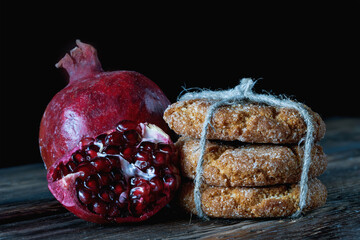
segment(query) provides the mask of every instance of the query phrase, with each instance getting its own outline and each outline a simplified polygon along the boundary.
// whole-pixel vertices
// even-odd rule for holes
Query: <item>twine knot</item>
[[[238,96],[239,96],[243,95],[245,98],[252,94],[253,94],[252,88],[253,88],[256,82],[254,81],[250,78],[245,78],[241,80],[239,85],[237,85],[234,89],[237,93],[238,91]]]

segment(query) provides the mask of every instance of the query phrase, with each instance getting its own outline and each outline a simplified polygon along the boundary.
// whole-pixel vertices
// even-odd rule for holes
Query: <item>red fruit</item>
[[[90,136],[98,136],[102,133],[114,128],[118,122],[125,119],[130,121],[118,126],[133,143],[138,142],[137,129],[130,126],[140,122],[148,122],[157,125],[167,133],[170,131],[163,119],[163,112],[170,103],[164,94],[155,83],[139,73],[131,71],[122,71],[104,72],[98,59],[96,51],[92,46],[76,40],[78,46],[57,63],[55,67],[67,69],[69,77],[69,83],[64,89],[57,93],[48,105],[43,116],[40,127],[39,140],[41,155],[46,166],[48,168],[58,159],[75,147],[83,139],[83,145],[90,144],[93,140]],[[119,138],[113,138],[114,145],[120,145]],[[110,141],[107,139],[96,139],[95,141]],[[82,161],[81,156],[75,157]],[[114,153],[110,148],[108,151]]]
[[[173,151],[163,152],[162,148],[173,149],[174,145],[167,134],[153,124],[139,123],[132,129],[123,130],[118,127],[98,136],[93,136],[95,140],[91,140],[87,137],[80,141],[77,147],[67,153],[50,167],[47,174],[48,186],[55,198],[76,215],[85,220],[98,223],[107,223],[138,222],[149,218],[166,205],[173,197],[180,184],[180,177],[178,168],[173,164],[177,162],[177,154]],[[124,135],[129,131],[137,131],[139,141],[135,143]],[[132,154],[130,159],[124,157],[120,149],[131,149]],[[107,154],[109,147],[117,148],[117,154]],[[89,148],[96,152],[94,157],[87,152]],[[79,162],[77,155],[81,156],[86,160]],[[162,159],[157,159],[158,154]],[[107,139],[107,141],[100,140]]]

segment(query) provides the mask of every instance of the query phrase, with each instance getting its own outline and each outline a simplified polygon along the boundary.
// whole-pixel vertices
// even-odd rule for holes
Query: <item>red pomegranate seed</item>
[[[95,158],[91,163],[95,168],[97,172],[110,172],[112,166],[111,165],[106,158],[102,157],[97,157],[99,158]]]
[[[137,153],[136,152],[135,159],[136,160],[145,161],[149,162],[150,160],[150,154],[146,151],[141,151]]]
[[[123,185],[121,184],[116,184],[114,187],[114,192],[118,195],[120,195],[124,190]]]
[[[99,196],[102,200],[106,202],[110,202],[114,200],[115,198],[115,193],[109,190],[103,190],[99,195]]]
[[[141,142],[140,146],[139,144],[139,149],[146,151],[151,152],[155,149],[156,149],[156,144],[152,142],[144,141],[145,142]]]
[[[112,178],[115,183],[120,183],[123,178],[122,174],[117,170],[119,169],[115,169],[115,170],[111,172],[111,174]]]
[[[151,189],[152,192],[156,194],[159,193],[161,193],[163,190],[163,182],[159,177],[155,177],[153,178],[149,181]]]
[[[62,175],[62,171],[60,167],[60,165],[58,165],[55,169],[53,174],[52,177],[53,181],[56,181],[62,178],[63,177]]]
[[[139,133],[141,133],[141,130],[138,124],[139,123],[137,123],[133,121],[128,120],[124,120],[120,122],[119,122],[117,126],[116,130],[120,132],[124,132],[130,130],[134,130],[138,132]]]
[[[74,172],[75,168],[76,170],[77,164],[73,161],[69,161],[66,165],[68,170],[69,170],[70,173]]]
[[[79,163],[84,161],[85,159],[83,154],[82,151],[79,150],[77,151],[72,155],[72,159],[77,162]]]
[[[82,172],[82,174],[80,176],[81,179],[85,179],[88,176],[96,173],[96,169],[90,164],[86,162],[83,163],[79,165],[78,166],[75,170],[77,172]]]
[[[89,137],[85,137],[87,138],[83,138],[80,142],[81,149],[82,148],[84,148],[94,143],[94,139]]]
[[[93,200],[92,195],[91,193],[83,189],[79,189],[78,194],[79,199],[82,203],[86,204],[90,204]]]
[[[141,196],[141,198],[133,200],[133,210],[132,210],[135,215],[141,215],[144,211],[144,210],[146,207],[146,201]]]
[[[110,134],[106,136],[105,141],[105,145],[120,146],[122,143],[122,135],[118,132],[114,132],[110,133]]]
[[[159,143],[158,145],[158,149],[163,152],[169,154],[171,154],[173,151],[170,145],[162,143]]]
[[[105,152],[107,154],[111,155],[115,155],[119,154],[120,150],[119,147],[115,146],[108,146],[102,151]]]
[[[99,173],[97,174],[99,178],[98,183],[99,181],[99,185],[104,186],[108,185],[112,182],[112,178],[110,174],[106,173]]]
[[[147,198],[149,196],[150,190],[150,184],[149,184],[146,182],[142,182],[142,183],[138,185],[132,189],[131,188],[130,194],[132,197],[133,198],[137,198],[142,197]]]
[[[61,169],[62,177],[66,176],[69,172],[68,168],[62,163],[60,163],[59,166]]]
[[[98,201],[94,203],[93,206],[93,211],[98,214],[105,215],[107,212],[107,204],[101,201]]]
[[[156,152],[154,155],[153,160],[153,164],[156,166],[160,166],[165,165],[167,164],[169,159],[169,155],[163,152]]]
[[[97,158],[97,152],[93,150],[88,150],[87,153],[89,157],[90,155],[90,160],[95,158],[96,156]]]
[[[92,144],[88,146],[84,149],[87,151],[92,150],[96,152],[99,152],[100,148],[100,147],[94,144]]]
[[[123,137],[124,135],[124,140],[130,145],[134,146],[140,142],[141,138],[141,137],[137,131],[135,130],[127,130],[129,131],[125,131]]]
[[[169,164],[164,168],[163,169],[165,174],[170,174],[170,175],[174,174],[179,175],[179,171],[173,164]]]
[[[121,152],[121,156],[122,155],[124,159],[128,160],[130,163],[135,152],[135,149],[131,147],[127,147]]]
[[[108,162],[109,168],[111,171],[111,168],[115,167],[119,167],[121,166],[119,162],[119,158],[116,156],[117,157],[113,156],[109,156],[106,158]]]
[[[99,189],[98,188],[99,186],[97,180],[96,181],[95,177],[92,176],[84,182],[84,185],[85,187],[93,192],[98,192]]]
[[[175,190],[177,186],[177,182],[176,178],[172,175],[168,174],[169,175],[165,175],[163,179],[164,179],[164,187],[168,188],[171,191]]]

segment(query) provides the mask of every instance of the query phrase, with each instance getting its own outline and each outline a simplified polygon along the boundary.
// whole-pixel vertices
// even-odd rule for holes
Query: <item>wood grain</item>
[[[285,239],[302,239],[306,238],[315,239],[360,239],[360,119],[350,118],[339,118],[326,121],[328,130],[321,144],[328,155],[329,161],[328,167],[324,174],[318,178],[328,187],[328,199],[325,206],[313,211],[298,219],[243,219],[239,220],[219,219],[213,219],[209,221],[202,221],[195,217],[191,217],[174,206],[168,206],[148,221],[138,224],[112,225],[101,225],[85,222],[63,208],[53,197],[47,188],[46,179],[46,172],[41,164],[33,164],[10,168],[0,169],[0,239],[142,239]]]

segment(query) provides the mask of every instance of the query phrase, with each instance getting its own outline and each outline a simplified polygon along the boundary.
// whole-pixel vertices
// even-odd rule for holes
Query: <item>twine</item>
[[[303,118],[307,127],[306,136],[300,142],[304,141],[304,147],[303,164],[300,185],[300,190],[299,209],[291,216],[295,218],[299,217],[306,206],[308,187],[308,174],[311,161],[311,150],[314,143],[314,134],[315,130],[312,116],[304,105],[301,103],[293,101],[284,97],[279,97],[269,94],[258,94],[253,92],[252,89],[256,82],[249,78],[245,78],[240,81],[240,84],[232,89],[215,91],[198,89],[200,91],[194,92],[189,92],[185,89],[185,94],[181,96],[178,100],[205,99],[210,100],[213,102],[207,111],[204,123],[203,123],[200,141],[200,154],[197,165],[196,170],[194,193],[194,200],[197,212],[199,217],[207,220],[209,219],[202,209],[201,196],[201,188],[203,180],[203,166],[206,143],[207,132],[212,118],[217,109],[222,106],[240,103],[246,101],[266,104],[271,106],[295,109]]]

